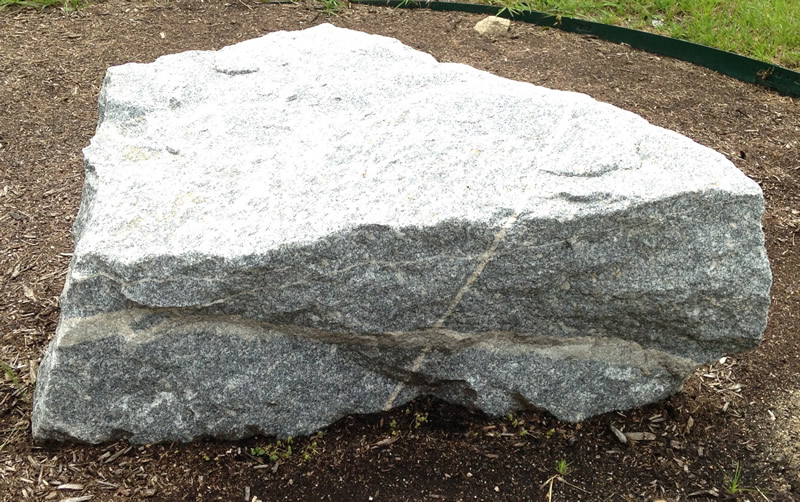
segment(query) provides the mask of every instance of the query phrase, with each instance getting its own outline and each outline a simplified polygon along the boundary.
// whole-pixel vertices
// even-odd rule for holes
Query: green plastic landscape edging
[[[746,82],[765,86],[787,95],[800,96],[800,73],[772,64],[714,48],[647,32],[539,12],[529,11],[518,13],[513,15],[502,7],[487,5],[439,1],[421,2],[414,0],[350,0],[355,4],[411,8],[426,8],[438,11],[453,11],[494,15],[528,23],[558,28],[564,31],[596,36],[607,41],[627,44],[634,48],[661,55],[693,63]]]

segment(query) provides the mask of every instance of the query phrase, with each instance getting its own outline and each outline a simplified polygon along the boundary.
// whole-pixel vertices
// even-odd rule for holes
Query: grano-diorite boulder
[[[441,63],[392,39],[323,25],[303,31],[274,33],[213,52],[190,52],[109,68],[99,97],[100,118],[95,137],[85,151],[85,188],[74,230],[76,245],[62,297],[60,325],[41,365],[35,395],[33,425],[34,438],[99,442],[125,437],[134,443],[309,433],[349,414],[381,411],[426,394],[494,414],[538,406],[567,421],[653,402],[675,393],[697,364],[756,347],[765,328],[771,279],[760,222],[764,204],[760,188],[719,154],[633,114],[576,93],[561,92],[500,78],[464,65]]]

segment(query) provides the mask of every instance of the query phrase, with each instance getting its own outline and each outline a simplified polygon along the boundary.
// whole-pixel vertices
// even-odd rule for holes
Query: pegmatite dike
[[[100,97],[100,120],[95,137],[85,151],[86,180],[75,232],[76,247],[64,288],[58,331],[41,365],[34,401],[33,437],[97,443],[125,437],[134,443],[310,433],[348,414],[383,411],[426,393],[496,415],[526,407],[542,408],[570,422],[659,400],[677,391],[696,365],[757,346],[765,327],[771,278],[760,221],[764,206],[761,190],[721,155],[630,113],[580,94],[556,91],[505,79],[462,65],[441,63],[390,38],[323,25],[297,32],[278,32],[212,52],[190,52],[109,68]]]

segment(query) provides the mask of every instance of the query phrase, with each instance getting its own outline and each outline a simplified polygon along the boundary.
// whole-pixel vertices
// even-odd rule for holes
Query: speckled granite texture
[[[35,438],[98,442],[124,437],[135,443],[309,433],[346,415],[384,410],[426,393],[497,415],[532,405],[570,421],[663,399],[676,391],[697,364],[758,346],[766,321],[771,280],[760,221],[764,205],[760,188],[719,154],[630,113],[579,94],[555,91],[500,78],[459,64],[442,64],[391,39],[323,25],[303,31],[274,33],[213,52],[189,52],[109,69],[100,96],[100,124],[85,154],[86,184],[75,228],[76,247],[63,294],[60,324],[39,371],[32,428]]]

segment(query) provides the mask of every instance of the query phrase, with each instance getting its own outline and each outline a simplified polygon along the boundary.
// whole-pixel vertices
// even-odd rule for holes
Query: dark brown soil
[[[108,0],[74,13],[8,9],[0,12],[0,324],[0,360],[10,364],[22,387],[0,376],[0,493],[2,500],[161,500],[372,500],[704,500],[800,500],[800,190],[800,101],[724,77],[702,68],[587,37],[513,22],[509,37],[490,41],[472,30],[480,15],[355,6],[332,18],[311,4],[264,5],[248,0],[165,0],[146,2]],[[347,418],[323,431],[322,438],[296,438],[292,455],[275,463],[250,451],[271,444],[271,439],[132,447],[126,444],[45,447],[32,444],[30,433],[31,399],[37,365],[56,327],[59,297],[73,244],[69,230],[79,202],[82,179],[82,148],[87,145],[97,122],[97,97],[106,67],[131,61],[148,62],[161,55],[192,49],[214,49],[276,30],[300,29],[324,22],[394,37],[441,60],[465,63],[504,76],[554,88],[579,91],[642,115],[651,122],[682,133],[722,153],[762,186],[767,204],[764,224],[774,277],[772,310],[763,344],[758,350],[700,368],[679,394],[663,402],[624,413],[610,413],[579,424],[561,423],[544,412],[530,411],[511,418],[493,419],[435,401],[423,400],[385,414]],[[628,432],[653,432],[655,440],[621,444],[609,426]],[[738,465],[744,490],[728,494]],[[557,478],[556,464],[565,459],[570,471]]]

